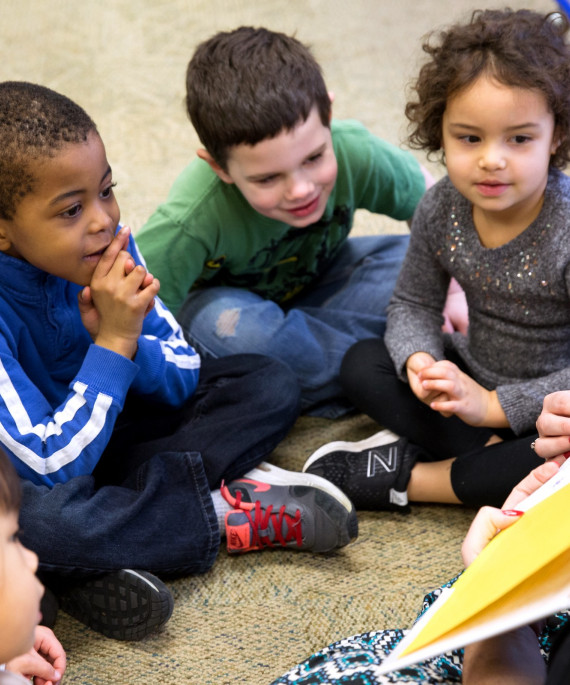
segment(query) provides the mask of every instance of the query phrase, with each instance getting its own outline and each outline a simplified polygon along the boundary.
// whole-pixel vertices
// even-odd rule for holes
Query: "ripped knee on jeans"
[[[223,310],[216,321],[216,333],[218,337],[223,338],[235,336],[237,325],[240,319],[241,309],[237,308]]]

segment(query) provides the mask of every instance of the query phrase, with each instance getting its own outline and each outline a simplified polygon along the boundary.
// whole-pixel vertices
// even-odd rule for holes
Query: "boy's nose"
[[[103,207],[95,207],[90,217],[89,225],[91,232],[97,232],[107,230],[115,229],[115,222],[113,216]]]
[[[287,199],[291,200],[302,199],[306,197],[312,193],[314,185],[308,174],[300,173],[290,177],[287,189]]]

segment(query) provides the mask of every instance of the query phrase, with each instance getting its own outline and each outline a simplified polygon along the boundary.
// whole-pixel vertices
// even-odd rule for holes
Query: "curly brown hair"
[[[445,161],[441,148],[443,116],[449,99],[468,86],[484,73],[490,75],[503,85],[539,91],[543,94],[554,117],[555,130],[560,143],[550,162],[553,167],[564,168],[570,159],[570,48],[565,40],[569,25],[563,14],[557,12],[544,15],[528,10],[478,10],[473,13],[469,22],[456,24],[447,29],[430,34],[422,47],[431,59],[423,65],[411,89],[416,96],[407,103],[405,113],[410,123],[408,142],[413,149],[425,149],[429,156],[439,152],[438,159]]]

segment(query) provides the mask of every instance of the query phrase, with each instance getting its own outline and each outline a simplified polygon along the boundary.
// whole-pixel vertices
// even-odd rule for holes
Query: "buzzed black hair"
[[[0,83],[0,218],[9,220],[13,218],[19,203],[27,194],[33,192],[35,179],[30,167],[33,162],[45,157],[52,157],[67,144],[86,142],[89,132],[98,132],[93,121],[81,107],[68,98],[46,87],[26,82],[5,81]]]

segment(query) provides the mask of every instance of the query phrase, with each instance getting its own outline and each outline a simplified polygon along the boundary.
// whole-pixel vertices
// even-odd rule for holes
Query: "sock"
[[[227,512],[233,511],[231,505],[222,497],[220,489],[210,492],[211,495],[220,530],[221,537],[225,537],[226,532],[225,527],[225,516]]]

